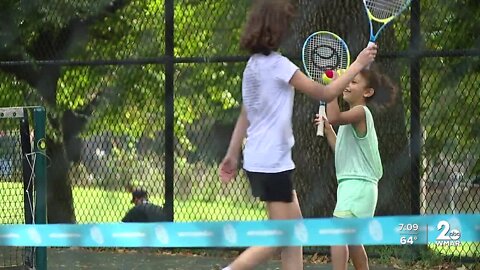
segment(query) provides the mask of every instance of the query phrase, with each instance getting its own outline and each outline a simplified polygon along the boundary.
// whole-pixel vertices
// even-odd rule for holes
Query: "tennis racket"
[[[364,7],[369,21],[370,32],[370,36],[369,45],[376,42],[380,34],[385,28],[385,27],[401,14],[404,10],[408,8],[412,0],[363,0]],[[374,23],[381,26],[374,32]]]
[[[350,64],[350,54],[347,44],[337,34],[326,31],[319,31],[312,34],[305,40],[302,51],[302,61],[307,75],[313,80],[324,84],[321,76],[328,70],[336,70],[347,69]],[[322,116],[326,116],[325,108],[327,104],[321,100],[318,113],[319,113],[321,121],[317,128],[317,136],[324,136],[324,125]]]

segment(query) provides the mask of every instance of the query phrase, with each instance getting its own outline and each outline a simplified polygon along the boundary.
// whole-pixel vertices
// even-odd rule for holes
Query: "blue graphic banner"
[[[0,225],[0,246],[39,246],[62,247],[76,246],[83,247],[235,247],[258,246],[326,246],[346,244],[385,245],[398,245],[431,244],[455,246],[460,245],[464,242],[480,242],[480,215],[476,214],[466,215],[396,216],[359,219],[343,219],[335,218],[269,221],[187,222],[137,223],[109,223],[89,224],[5,225]]]

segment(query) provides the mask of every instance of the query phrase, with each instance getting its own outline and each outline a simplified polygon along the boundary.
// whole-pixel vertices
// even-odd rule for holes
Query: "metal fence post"
[[[164,133],[165,135],[165,173],[164,171],[165,179],[165,210],[171,222],[174,218],[174,138],[174,0],[166,0],[164,4],[165,10],[165,54],[166,58],[165,69],[165,129]]]
[[[421,142],[422,134],[420,122],[421,121],[420,112],[420,92],[421,82],[420,65],[421,59],[420,55],[421,45],[420,20],[420,0],[412,0],[410,25],[411,29],[410,50],[410,81],[411,101],[410,105],[411,109],[411,115],[410,128],[411,132],[410,136],[411,172],[411,214],[420,214],[420,181],[421,177],[420,166]]]
[[[46,132],[46,110],[42,107],[38,107],[33,110],[34,114],[34,150],[36,162],[34,168],[36,178],[35,185],[36,194],[35,201],[36,199],[35,218],[35,224],[47,224],[47,184],[46,157],[46,144],[45,140]],[[36,269],[41,270],[47,269],[47,247],[37,247],[35,262],[36,260]]]

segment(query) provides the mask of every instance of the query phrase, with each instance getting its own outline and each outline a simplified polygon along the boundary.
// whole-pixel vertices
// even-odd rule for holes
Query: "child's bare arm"
[[[325,124],[324,134],[327,139],[327,141],[329,145],[333,152],[335,152],[336,138],[336,134],[332,126],[328,121],[329,120],[324,119],[324,126]]]
[[[327,104],[327,115],[329,120],[331,124],[336,126],[340,125],[353,124],[357,124],[365,120],[365,112],[362,106],[356,106],[346,111],[341,112],[338,104],[337,97],[334,100]]]

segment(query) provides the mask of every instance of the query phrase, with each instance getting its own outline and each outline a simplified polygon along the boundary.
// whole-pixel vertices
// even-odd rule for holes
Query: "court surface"
[[[59,249],[57,248],[48,249],[48,270],[67,269],[96,269],[100,270],[115,269],[123,269],[127,270],[140,269],[144,270],[151,269],[174,270],[188,270],[192,269],[199,270],[218,270],[232,260],[228,258],[205,257],[197,255],[179,255],[161,254],[150,252],[131,252],[95,251],[86,249],[72,248]],[[332,266],[328,264],[305,264],[304,269],[321,270],[332,269]],[[271,270],[280,269],[280,262],[276,260],[272,261],[256,269],[263,270]],[[392,270],[396,268],[390,267],[372,266],[370,270]]]

